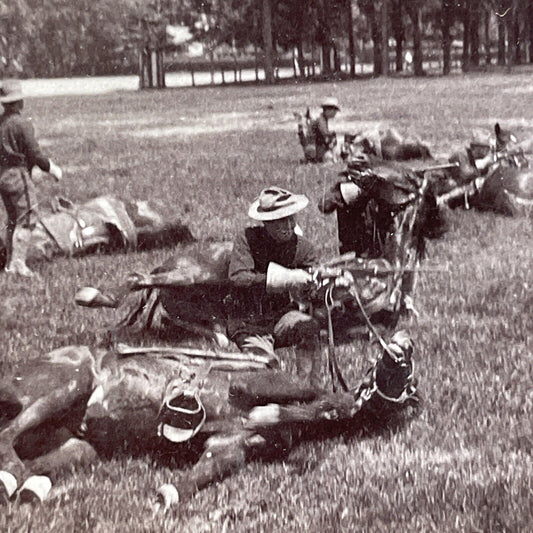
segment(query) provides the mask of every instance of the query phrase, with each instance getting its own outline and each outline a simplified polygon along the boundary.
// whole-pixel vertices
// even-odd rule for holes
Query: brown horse
[[[185,348],[133,349],[119,345],[111,349],[70,346],[56,350],[37,360],[24,363],[0,381],[0,499],[47,498],[51,485],[49,475],[55,480],[67,465],[96,461],[97,457],[123,453],[133,454],[151,452],[161,459],[172,457],[174,466],[194,465],[176,476],[173,487],[165,486],[162,491],[163,497],[178,493],[184,497],[242,468],[253,457],[271,457],[291,448],[301,439],[335,434],[338,430],[384,427],[401,419],[408,406],[417,404],[416,384],[413,375],[412,344],[406,333],[398,332],[384,348],[382,355],[359,384],[348,392],[334,393],[309,388],[283,372],[267,367],[268,358],[257,355]]]
[[[348,162],[359,157],[365,157],[379,160],[392,161],[406,161],[416,159],[421,159],[423,160],[432,158],[429,147],[418,140],[405,138],[394,129],[388,128],[389,129],[365,133],[349,134],[345,134],[341,150],[341,155],[342,159]]]

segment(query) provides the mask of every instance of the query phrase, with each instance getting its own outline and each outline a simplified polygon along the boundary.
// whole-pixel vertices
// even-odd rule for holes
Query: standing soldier
[[[36,223],[36,208],[37,204],[34,186],[30,178],[30,172],[33,166],[37,166],[42,170],[51,174],[58,182],[62,177],[62,170],[49,159],[43,155],[36,140],[32,123],[21,115],[24,104],[20,80],[3,80],[0,89],[0,102],[4,108],[4,112],[0,119],[0,193],[7,212],[7,236],[6,240],[7,254],[5,272],[30,277],[34,274],[26,264],[26,257],[31,237],[31,233]]]

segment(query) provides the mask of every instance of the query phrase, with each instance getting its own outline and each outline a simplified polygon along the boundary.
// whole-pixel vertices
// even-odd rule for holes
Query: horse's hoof
[[[11,473],[2,470],[0,473],[0,503],[4,503],[11,499],[17,488],[18,484],[16,478]]]
[[[18,494],[20,501],[24,503],[37,501],[42,502],[47,498],[52,486],[51,480],[46,476],[39,476],[35,475],[29,477],[24,483],[20,489]]]
[[[164,484],[158,489],[157,493],[157,497],[159,502],[163,503],[165,510],[179,503],[179,493],[175,486],[171,484]]]

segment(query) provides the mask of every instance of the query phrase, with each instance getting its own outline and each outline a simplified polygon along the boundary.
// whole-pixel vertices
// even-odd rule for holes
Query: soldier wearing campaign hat
[[[30,178],[30,173],[33,166],[38,166],[42,170],[51,174],[57,180],[61,180],[63,170],[43,155],[35,138],[33,125],[21,115],[24,103],[20,80],[8,80],[2,82],[0,88],[0,102],[4,108],[4,113],[0,117],[0,193],[7,212],[7,260],[5,272],[30,277],[34,274],[26,264],[26,256],[31,237],[31,232],[36,223],[36,210],[37,204],[35,190]]]
[[[316,163],[329,162],[334,160],[333,150],[336,144],[336,133],[329,128],[329,121],[334,118],[340,110],[337,98],[331,97],[326,97],[321,104],[322,112],[319,117],[308,122],[307,132],[305,132],[303,126],[300,124],[298,135],[303,148],[306,161]]]
[[[277,347],[296,345],[296,360],[298,375],[315,385],[320,366],[319,323],[312,316],[297,309],[290,299],[289,292],[306,286],[313,278],[306,269],[318,263],[318,256],[312,244],[301,236],[301,231],[295,220],[295,215],[306,207],[309,201],[306,196],[292,193],[281,188],[272,186],[264,189],[250,207],[248,213],[249,217],[262,224],[247,227],[235,240],[229,267],[229,278],[238,296],[233,313],[228,322],[228,336],[242,349],[249,347],[251,337],[260,336]],[[284,278],[275,280],[276,276]]]

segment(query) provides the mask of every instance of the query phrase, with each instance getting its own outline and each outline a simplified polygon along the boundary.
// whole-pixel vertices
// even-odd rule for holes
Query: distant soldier
[[[321,115],[317,118],[313,120],[308,116],[307,133],[301,124],[298,131],[300,142],[303,147],[306,161],[320,163],[334,160],[333,150],[336,144],[336,132],[329,130],[329,120],[333,119],[340,110],[337,98],[326,98],[321,105],[322,109]]]
[[[31,237],[31,233],[36,224],[36,210],[37,204],[34,186],[30,178],[30,172],[33,166],[37,166],[42,170],[51,174],[58,182],[62,177],[62,170],[49,159],[43,155],[36,140],[32,123],[21,115],[24,104],[20,80],[3,80],[0,89],[0,102],[4,108],[4,112],[0,119],[0,193],[7,212],[7,236],[6,240],[7,254],[5,272],[30,277],[34,274],[26,264],[26,257]]]

